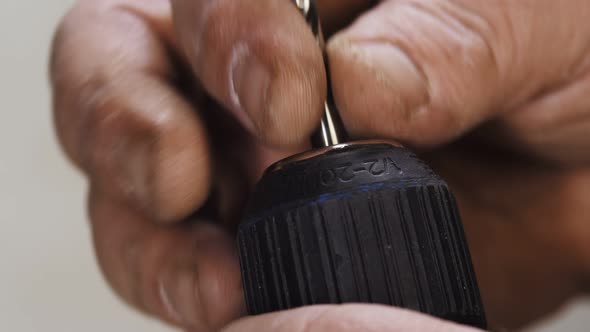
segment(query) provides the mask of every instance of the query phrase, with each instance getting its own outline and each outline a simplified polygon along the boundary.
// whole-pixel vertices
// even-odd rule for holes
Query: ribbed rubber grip
[[[249,313],[256,314],[313,304],[359,302],[388,304],[411,309],[472,326],[485,327],[485,317],[464,234],[454,199],[446,184],[412,154],[406,150],[386,145],[362,145],[348,148],[299,162],[277,171],[267,173],[257,188],[247,219],[240,225],[238,240],[245,295]],[[308,180],[307,186],[302,180],[310,177],[321,182],[319,186]],[[299,181],[289,182],[288,177],[297,177]]]

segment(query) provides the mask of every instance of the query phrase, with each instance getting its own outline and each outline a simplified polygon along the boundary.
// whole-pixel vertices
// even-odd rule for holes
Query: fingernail
[[[357,54],[360,61],[373,68],[378,79],[386,83],[401,84],[406,85],[416,82],[421,83],[421,73],[406,53],[396,46],[389,43],[368,41],[356,42],[351,44],[351,51]]]
[[[234,48],[230,68],[230,92],[234,106],[239,114],[236,114],[247,128],[254,130],[262,119],[263,114],[268,106],[268,97],[271,81],[271,75],[269,70],[247,46],[243,44],[239,44]]]
[[[195,267],[178,267],[164,273],[160,279],[158,285],[160,300],[164,311],[167,317],[179,325],[201,331],[209,331],[206,320],[202,316],[203,309],[198,296],[197,283],[197,273]]]
[[[363,75],[357,75],[357,79],[366,81],[366,86],[371,86],[374,92],[388,91],[387,98],[390,102],[400,103],[396,108],[412,113],[416,108],[427,103],[429,98],[429,89],[426,77],[418,66],[404,50],[393,43],[387,42],[367,40],[350,40],[344,36],[337,36],[330,45],[331,51],[341,57],[354,60],[349,64],[358,66],[365,70]]]
[[[165,314],[174,322],[179,325],[182,325],[183,320],[172,299],[170,292],[164,282],[160,280],[158,289],[161,302],[164,308]]]

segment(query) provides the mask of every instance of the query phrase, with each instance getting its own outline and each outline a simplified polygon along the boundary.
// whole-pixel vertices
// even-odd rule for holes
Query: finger
[[[311,132],[318,124],[323,101],[326,93],[326,81],[321,54],[313,35],[292,1],[263,0],[259,1],[237,0],[172,0],[176,30],[187,57],[204,87],[226,107],[232,110],[242,123],[265,142],[278,145],[295,145],[307,140]]]
[[[121,297],[140,310],[182,327],[199,331],[215,331],[230,321],[240,316],[243,310],[243,299],[238,261],[235,251],[233,238],[218,227],[205,221],[196,220],[171,227],[158,226],[150,222],[123,205],[117,203],[94,191],[90,198],[90,214],[92,222],[95,247],[99,263],[108,281]]]
[[[464,1],[389,0],[363,16],[357,22],[334,38],[328,46],[334,85],[334,93],[348,128],[358,136],[391,136],[416,145],[432,145],[444,143],[503,111],[509,111],[549,88],[558,88],[589,66],[582,62],[590,42],[586,37],[590,24],[585,18],[590,6],[587,2],[574,1],[565,6],[553,1],[525,1],[496,3]]]
[[[163,221],[177,220],[189,214],[206,199],[209,187],[210,169],[208,146],[205,131],[192,105],[172,87],[178,78],[174,64],[170,59],[170,50],[160,36],[166,35],[160,31],[171,28],[170,10],[165,1],[90,1],[82,2],[66,17],[56,36],[51,66],[51,77],[54,93],[55,122],[60,139],[68,154],[89,176],[101,190],[130,201],[154,219]]]
[[[413,312],[396,308],[377,305],[371,305],[349,304],[350,305],[316,306],[247,318],[232,324],[222,331],[227,332],[313,332],[327,332],[331,331],[348,332],[364,331],[371,332],[398,332],[402,331],[407,332],[474,332],[478,330],[458,325]]]
[[[173,4],[176,28],[181,42],[194,70],[207,90],[235,114],[245,126],[264,141],[273,145],[286,146],[298,145],[307,140],[312,130],[317,127],[326,93],[326,79],[321,53],[309,28],[292,2],[267,0],[254,2],[246,0],[199,1],[177,0]],[[369,1],[349,0],[339,3],[339,10],[329,17],[349,17],[368,6]],[[328,10],[335,8],[333,2],[323,1],[323,9]],[[329,22],[339,23],[335,18]]]

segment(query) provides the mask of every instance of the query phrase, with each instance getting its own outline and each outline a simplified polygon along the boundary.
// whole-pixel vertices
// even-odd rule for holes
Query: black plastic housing
[[[358,144],[332,150],[308,159],[291,162],[265,174],[256,188],[246,217],[239,227],[238,238],[240,261],[248,313],[258,314],[306,305],[354,302],[387,304],[410,309],[485,329],[486,321],[466,241],[455,201],[445,182],[410,151],[387,144]]]

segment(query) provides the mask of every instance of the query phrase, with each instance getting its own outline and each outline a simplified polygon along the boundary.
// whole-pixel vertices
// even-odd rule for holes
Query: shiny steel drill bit
[[[311,29],[317,41],[323,55],[328,82],[327,91],[327,98],[324,104],[324,111],[319,128],[315,132],[312,137],[312,143],[315,148],[327,147],[343,143],[346,138],[346,134],[334,102],[331,88],[328,62],[325,50],[325,41],[321,26],[321,23],[317,9],[315,0],[294,0],[295,3],[302,13]]]

